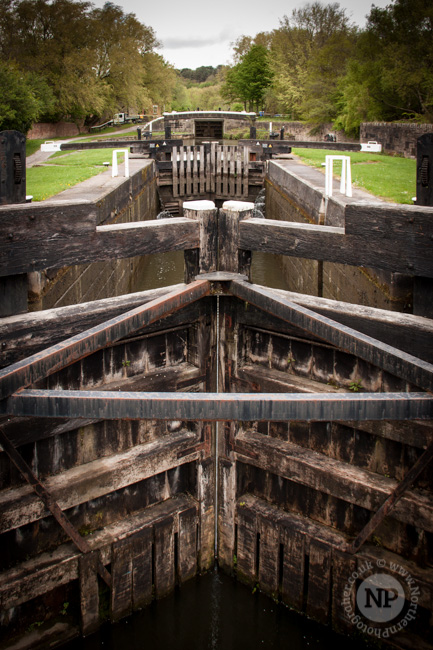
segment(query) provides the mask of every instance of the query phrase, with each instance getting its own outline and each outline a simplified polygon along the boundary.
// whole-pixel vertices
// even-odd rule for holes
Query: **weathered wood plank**
[[[52,590],[61,585],[79,579],[79,559],[82,555],[71,543],[60,546],[51,552],[43,553],[11,569],[4,571],[0,574],[0,606],[5,610],[16,607],[25,602]],[[153,522],[171,516],[175,517],[179,511],[183,511],[196,504],[192,497],[179,496],[148,507],[135,515],[109,525],[89,536],[88,541],[93,550],[99,549],[104,565],[110,564],[111,558],[112,542],[133,536],[134,544],[142,544],[143,561],[147,558],[151,558],[151,549],[153,533]],[[149,593],[149,579],[151,597],[151,581],[152,571],[143,564],[137,567],[137,582],[134,589],[139,588],[139,595],[144,594],[146,598]],[[140,606],[140,600],[134,600],[135,606]]]
[[[77,229],[74,233],[49,239],[38,238],[36,232],[34,239],[23,239],[0,245],[0,276],[13,275],[50,268],[57,268],[100,261],[178,250],[187,250],[198,246],[198,229],[195,223],[179,217],[154,221],[145,221],[99,226],[94,231],[82,232]]]
[[[185,146],[185,153],[186,161],[185,159],[186,171],[186,195],[190,197],[193,193],[192,174],[192,161],[191,157],[192,153],[192,146]]]
[[[243,181],[243,195],[245,198],[248,197],[249,189],[249,167],[250,147],[244,147],[243,152],[243,175],[242,179]]]
[[[185,146],[180,146],[179,149],[179,196],[185,196],[185,154]]]
[[[205,295],[210,291],[210,284],[206,281],[198,281],[187,285],[185,289],[176,290],[143,306],[135,308],[100,325],[85,331],[15,364],[0,371],[0,396],[4,397],[21,387],[28,385],[97,350],[107,346],[113,342],[158,320],[178,310]]]
[[[0,338],[2,342],[2,351],[1,362],[2,366],[7,366],[76,334],[99,324],[103,321],[113,318],[140,305],[143,305],[179,289],[185,288],[186,284],[179,284],[158,289],[128,294],[79,304],[12,316],[0,319]],[[192,322],[189,315],[187,322]]]
[[[266,470],[300,484],[369,510],[376,511],[399,482],[350,465],[288,442],[248,431],[239,435],[237,439],[241,441],[242,449],[236,452],[237,460]],[[406,492],[389,516],[395,519],[425,530],[433,531],[433,500],[429,495],[413,490]]]
[[[162,521],[156,522],[154,526],[155,546],[155,564],[154,568],[155,590],[155,594],[157,598],[161,598],[165,596],[173,590],[175,585],[174,541],[174,521],[173,517],[168,517]]]
[[[197,524],[198,520],[197,515],[197,509],[193,507],[179,513],[178,553],[178,578],[181,583],[193,577],[197,572]]]
[[[178,158],[179,154],[178,152],[178,148],[175,146],[172,151],[172,172],[173,194],[174,199],[179,196],[179,187],[178,164]]]
[[[285,421],[289,420],[308,421],[386,420],[428,420],[433,418],[433,397],[427,393],[299,393],[264,394],[226,393],[154,393],[63,390],[35,390],[26,389],[11,395],[1,406],[1,414],[29,416],[110,419],[168,419],[197,420]]]
[[[235,153],[236,147],[232,146],[227,149],[227,154],[229,158],[228,165],[229,163],[228,175],[229,173],[229,197],[236,197],[236,182],[235,173],[236,169],[235,164]]]
[[[303,610],[304,588],[305,539],[306,536],[297,531],[295,527],[285,527],[282,532],[282,537],[284,545],[283,566],[282,587],[281,596],[284,603],[289,606],[300,612]]]
[[[243,504],[246,502],[239,500],[237,506],[237,578],[248,584],[255,584],[257,576],[256,574],[257,554],[257,522],[256,513],[252,512]]]
[[[192,148],[192,191],[195,197],[199,192],[199,185],[198,162],[198,147],[194,146]]]
[[[132,579],[133,575],[132,570],[132,561],[133,553],[131,539],[116,542],[112,544],[111,563],[112,589],[111,590],[111,611],[112,621],[116,621],[126,616],[132,612],[132,588],[133,584]]]
[[[433,365],[370,337],[299,305],[291,302],[270,290],[254,285],[242,280],[234,279],[230,284],[230,289],[232,294],[255,305],[261,309],[293,324],[342,350],[349,352],[415,385],[427,390],[433,390]],[[240,229],[245,221],[239,223]]]
[[[328,226],[277,221],[268,219],[264,220],[254,218],[245,222],[240,229],[240,247],[246,249],[317,260],[327,261],[355,266],[364,266],[432,278],[433,268],[432,241],[427,237],[414,235],[405,240],[393,229],[387,232],[386,246],[383,233],[368,230],[349,233],[342,228]],[[361,220],[358,214],[354,220]]]
[[[347,615],[347,611],[356,612],[356,581],[353,580],[351,584],[348,582],[357,567],[357,563],[355,559],[337,549],[332,549],[332,625],[335,630],[341,633],[353,634],[353,625]]]
[[[273,289],[271,290],[288,300],[304,306],[345,325],[372,337],[431,363],[433,362],[433,347],[431,343],[433,336],[433,320],[420,316],[359,305],[287,291]]]
[[[206,168],[206,160],[205,149],[204,145],[200,145],[199,148],[199,192],[201,195],[205,193],[206,189],[206,178],[205,174]],[[210,168],[208,172],[210,174]]]
[[[156,466],[162,472],[197,459],[200,452],[194,450],[195,434],[184,431],[169,434],[161,440],[142,444],[116,455],[99,459],[71,469],[47,479],[44,483],[63,511],[145,479],[154,475]],[[0,524],[0,534],[44,517],[49,514],[43,504],[28,485],[0,492],[0,506],[2,513]],[[181,459],[177,455],[187,452]]]
[[[81,629],[84,636],[88,635],[96,631],[100,627],[99,606],[99,592],[97,572],[98,556],[99,552],[96,550],[90,553],[80,555],[78,559],[79,571],[80,598],[81,608]]]
[[[50,240],[73,236],[78,232],[85,233],[90,233],[95,230],[97,223],[97,208],[92,202],[79,200],[51,202],[49,200],[42,203],[19,204],[6,206],[0,206],[0,238],[1,246],[8,244],[17,244],[31,240]]]
[[[315,540],[311,539],[309,545],[309,560],[308,589],[306,605],[306,614],[321,623],[327,624],[329,620],[331,603],[331,547]]]
[[[150,526],[131,536],[132,550],[132,579],[133,601],[133,609],[136,610],[150,603],[152,599],[152,552],[153,530]]]
[[[273,521],[263,517],[258,517],[258,525],[260,532],[260,554],[258,578],[260,589],[275,599],[278,599],[279,583],[279,532],[276,528]]]

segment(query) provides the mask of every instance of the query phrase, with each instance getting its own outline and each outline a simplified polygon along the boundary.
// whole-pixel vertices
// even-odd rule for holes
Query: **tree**
[[[265,47],[261,45],[253,45],[241,59],[239,63],[228,70],[225,84],[222,90],[223,96],[232,101],[238,99],[244,103],[245,108],[255,109],[258,110],[262,104],[267,89],[270,85],[272,80],[272,73],[269,62],[268,53]]]
[[[33,122],[37,120],[42,113],[49,111],[55,101],[50,89],[43,80],[32,74],[21,71],[17,65],[0,61],[0,86],[2,90],[0,97],[0,130],[18,130],[25,134],[30,129]]]
[[[357,132],[362,121],[414,119],[421,121],[433,121],[433,6],[430,0],[395,0],[384,9],[373,7],[369,16],[366,30],[360,36],[345,77],[341,82],[341,104],[337,122],[345,128]]]
[[[355,27],[351,25],[343,9],[336,3],[323,5],[318,1],[292,12],[291,18],[284,16],[280,23],[280,28],[273,32],[270,50],[274,76],[273,91],[280,104],[280,110],[291,114],[293,119],[304,119],[316,122],[332,120],[336,114],[336,102],[339,92],[338,80],[346,71],[346,63],[353,50],[357,35]]]
[[[131,107],[141,110],[153,102],[144,84],[146,69],[143,56],[151,53],[158,44],[153,30],[139,22],[133,14],[125,14],[121,8],[109,2],[97,10],[91,3],[69,0],[0,0],[0,60],[16,62],[21,69],[32,72],[45,79],[55,95],[55,106],[49,117],[59,119],[66,117],[78,120],[112,114],[117,111]]]

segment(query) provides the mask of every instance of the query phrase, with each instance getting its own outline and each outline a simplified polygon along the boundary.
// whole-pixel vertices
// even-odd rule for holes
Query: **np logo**
[[[370,621],[383,623],[392,621],[400,614],[403,609],[405,602],[405,593],[402,585],[397,579],[390,575],[382,573],[375,573],[362,581],[357,590],[356,595],[356,600],[359,611]]]
[[[341,604],[348,619],[359,631],[380,638],[386,639],[396,633],[405,629],[411,622],[416,620],[418,602],[420,591],[416,582],[405,568],[393,562],[387,563],[384,559],[380,558],[375,561],[366,561],[362,564],[350,575],[344,588]]]

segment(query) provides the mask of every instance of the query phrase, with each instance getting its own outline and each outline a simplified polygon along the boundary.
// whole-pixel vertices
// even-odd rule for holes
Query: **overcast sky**
[[[279,20],[285,15],[290,16],[294,8],[298,9],[307,4],[304,0],[251,0],[240,2],[233,0],[215,0],[211,2],[204,0],[157,0],[152,2],[144,0],[113,0],[113,3],[121,6],[125,13],[134,13],[140,22],[153,28],[162,46],[159,53],[177,69],[192,68],[209,65],[215,66],[232,62],[232,43],[241,35],[253,36],[262,31],[270,31],[279,27]],[[384,7],[391,4],[391,0],[340,0],[340,8],[344,8],[349,18],[361,27],[365,26],[365,18],[370,12],[371,6]],[[92,0],[96,6],[103,6],[105,0]],[[333,4],[324,1],[321,4]]]

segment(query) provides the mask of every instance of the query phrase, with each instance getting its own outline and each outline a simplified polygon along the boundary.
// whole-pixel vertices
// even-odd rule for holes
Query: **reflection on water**
[[[143,650],[148,647],[154,650],[250,650],[274,649],[301,650],[347,650],[349,640],[336,634],[263,595],[256,591],[253,595],[251,589],[222,573],[216,570],[205,575],[189,581],[171,595],[152,604],[147,608],[112,626],[108,625],[92,636],[63,645],[63,650]],[[351,650],[366,650],[367,645],[350,638]]]
[[[280,261],[277,256],[269,253],[253,252],[252,259],[252,282],[256,284],[278,289],[288,289],[287,283],[285,282]]]
[[[183,251],[177,251],[168,253],[149,255],[146,261],[146,265],[145,272],[140,281],[140,286],[136,290],[141,290],[154,289],[179,283],[184,282],[184,260]],[[265,253],[254,252],[252,258],[252,281],[257,284],[279,289],[287,289],[287,285],[284,281],[280,263],[277,256]]]
[[[140,281],[140,286],[135,290],[139,291],[142,290],[155,289],[180,283],[184,281],[184,255],[183,251],[168,252],[170,253],[148,255],[146,259],[146,264],[145,271]]]

